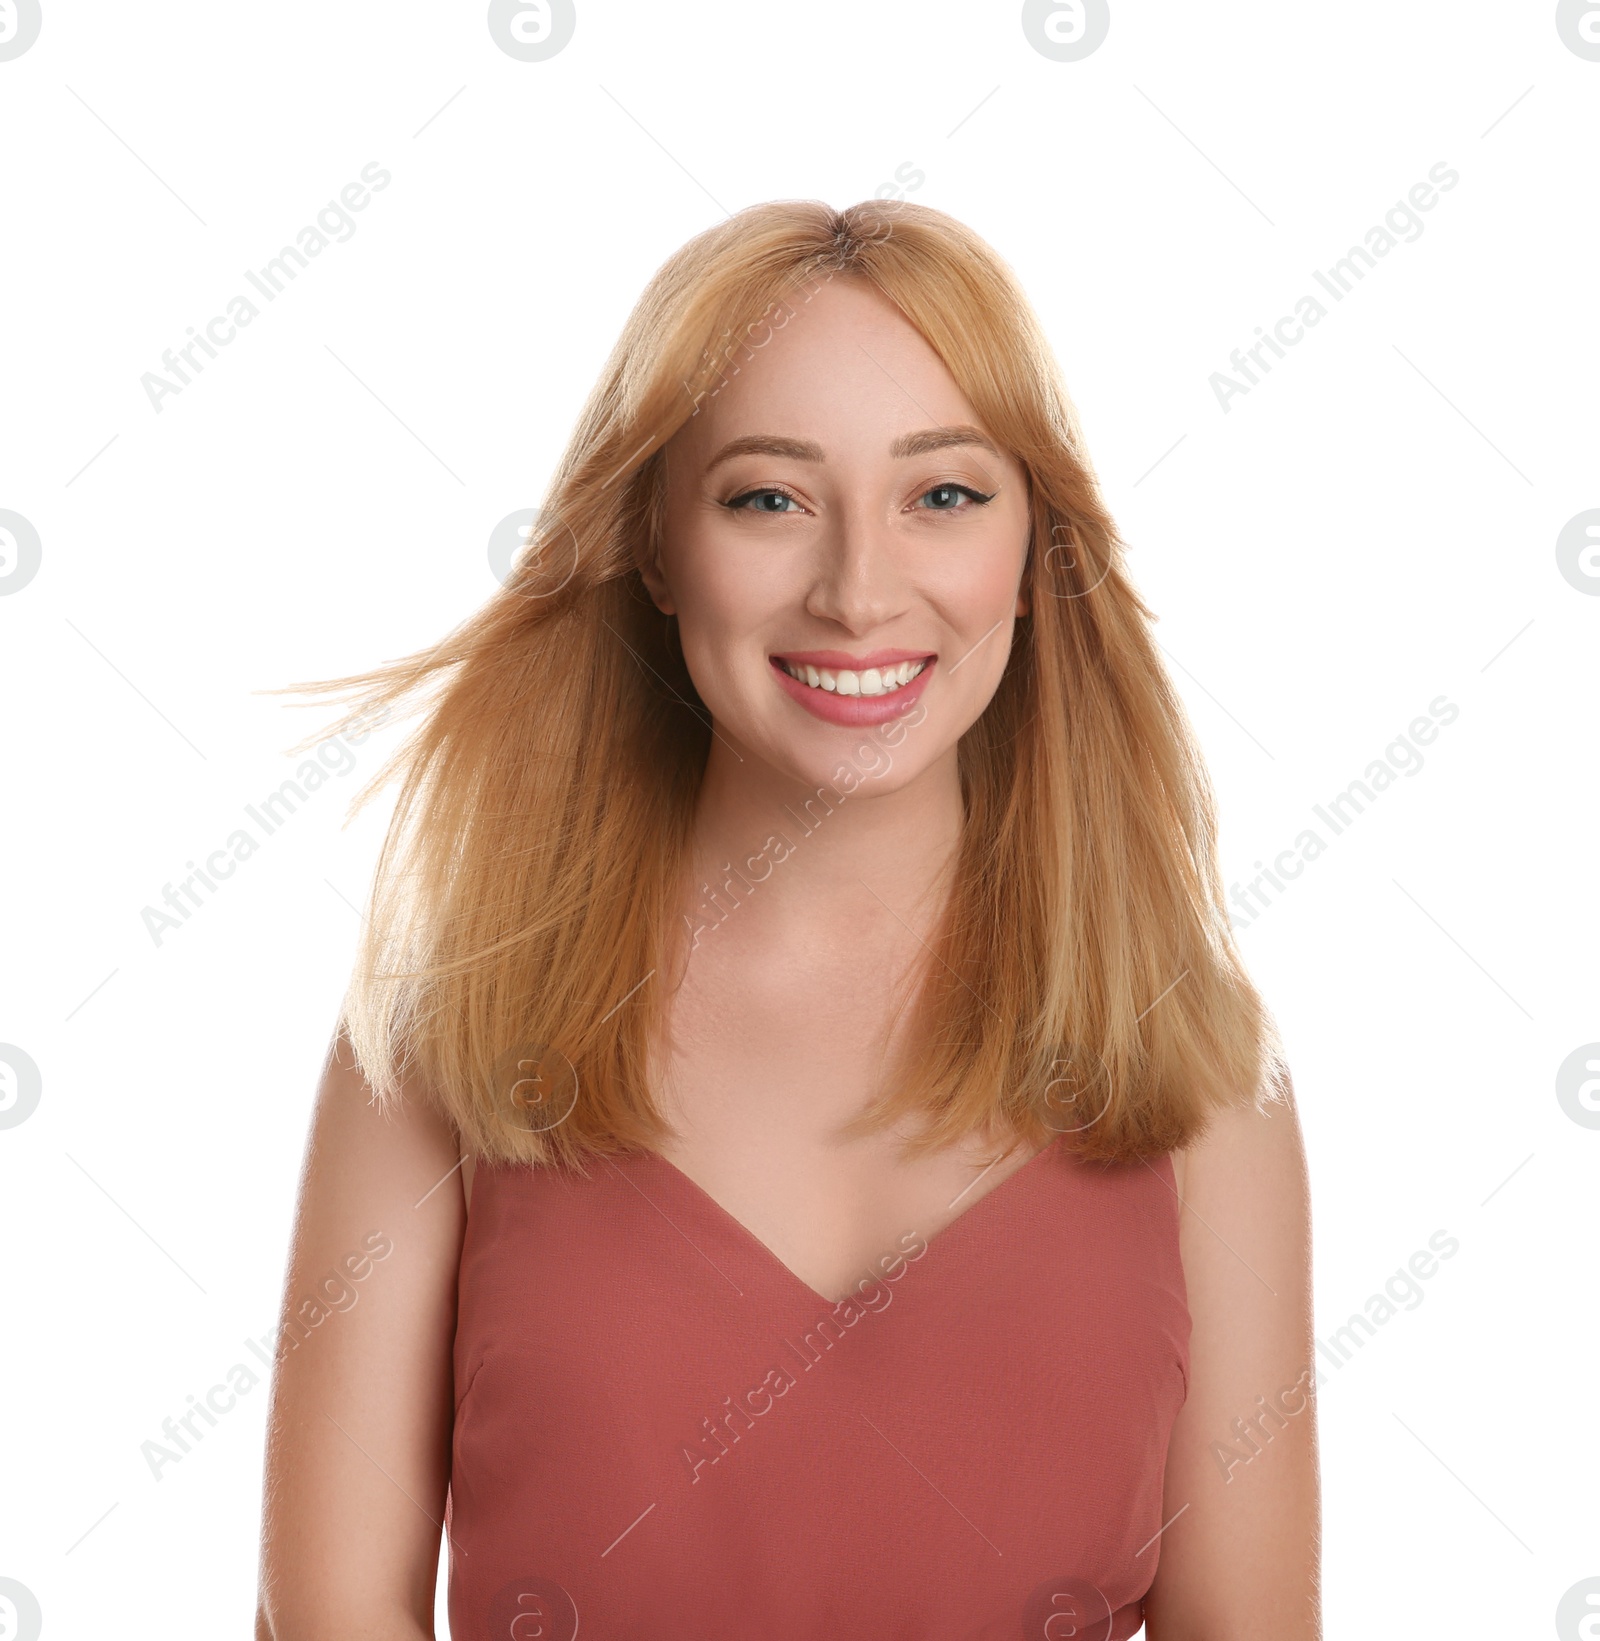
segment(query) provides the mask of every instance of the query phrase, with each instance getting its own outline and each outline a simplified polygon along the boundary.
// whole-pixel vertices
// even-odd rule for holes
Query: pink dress
[[[710,1196],[663,1157],[639,1153],[593,1163],[589,1173],[479,1166],[460,1266],[448,1604],[455,1641],[992,1641],[1122,1641],[1136,1633],[1159,1558],[1163,1475],[1170,1429],[1187,1393],[1190,1330],[1170,1160],[1107,1166],[1079,1162],[1058,1139],[929,1239],[914,1231],[839,1303],[814,1292]]]

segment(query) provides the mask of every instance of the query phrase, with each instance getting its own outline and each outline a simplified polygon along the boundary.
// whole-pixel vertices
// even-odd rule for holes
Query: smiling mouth
[[[805,663],[794,663],[773,656],[773,663],[797,682],[814,689],[845,696],[874,697],[892,694],[907,686],[925,670],[931,658],[860,670],[823,668]]]

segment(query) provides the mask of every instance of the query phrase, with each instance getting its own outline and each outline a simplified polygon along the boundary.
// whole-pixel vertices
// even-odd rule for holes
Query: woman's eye
[[[931,504],[921,510],[938,511],[955,511],[966,510],[959,505],[960,497],[966,497],[975,505],[985,505],[992,499],[992,493],[987,495],[963,485],[948,483],[934,486],[924,493],[918,500]]]
[[[993,493],[985,494],[965,485],[948,483],[931,487],[918,498],[918,511],[965,511],[971,508],[962,505],[963,498],[972,506],[985,505],[993,499]],[[745,492],[723,503],[729,510],[768,514],[777,516],[804,510],[795,498],[786,492],[771,488],[760,488]]]
[[[747,492],[724,503],[730,510],[741,510],[762,513],[780,514],[789,511],[791,506],[797,511],[800,505],[785,492],[772,489],[760,489]],[[746,505],[753,502],[759,505]],[[768,505],[775,502],[779,505]]]

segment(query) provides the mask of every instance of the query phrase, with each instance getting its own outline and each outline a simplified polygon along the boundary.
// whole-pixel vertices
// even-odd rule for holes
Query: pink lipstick
[[[875,725],[896,720],[920,698],[936,665],[937,654],[900,649],[882,649],[858,655],[838,650],[813,650],[786,652],[769,657],[777,684],[801,707],[826,722],[850,728]]]

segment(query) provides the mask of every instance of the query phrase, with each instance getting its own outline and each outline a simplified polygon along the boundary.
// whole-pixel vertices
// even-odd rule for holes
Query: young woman
[[[448,1538],[454,1637],[1047,1639],[1273,1641],[1320,1635],[1307,1185],[1292,1092],[1269,1014],[1241,968],[1221,895],[1209,786],[1044,340],[1005,264],[960,223],[918,205],[775,203],[748,209],[678,251],[644,292],[579,423],[529,547],[488,605],[427,654],[334,684],[368,713],[432,684],[428,714],[397,760],[405,780],[315,1114],[287,1286],[269,1445],[259,1635],[281,1640],[430,1637],[441,1523]]]

